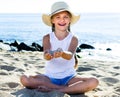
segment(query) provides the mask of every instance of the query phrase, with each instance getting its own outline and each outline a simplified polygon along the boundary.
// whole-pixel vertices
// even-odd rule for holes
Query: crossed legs
[[[46,91],[44,92],[48,91],[60,89],[64,87],[65,86],[54,85],[56,84],[51,83],[50,79],[47,77],[41,74],[42,75],[31,76],[27,77],[26,75],[22,75],[20,79],[20,81],[22,84],[24,86],[31,89],[38,89],[44,91],[42,92]]]
[[[58,90],[65,93],[73,94],[78,93],[82,93],[87,92],[94,89],[98,86],[99,83],[97,79],[95,78],[82,78],[79,76],[77,76],[75,77],[68,82],[68,86]]]
[[[78,93],[82,93],[92,90],[97,87],[98,83],[99,83],[97,79],[93,78],[82,78],[78,76],[76,76],[69,81],[68,84],[69,85],[63,86],[56,85],[52,83],[51,83],[50,79],[47,77],[43,75],[32,76],[28,77],[24,75],[22,76],[21,76],[20,80],[23,85],[23,86],[34,89],[38,89],[39,87],[40,91],[50,91],[55,90],[66,93],[73,94]]]

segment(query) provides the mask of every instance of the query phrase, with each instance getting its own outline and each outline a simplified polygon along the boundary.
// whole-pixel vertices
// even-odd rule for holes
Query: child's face
[[[67,30],[71,20],[71,16],[67,11],[63,11],[63,12],[58,13],[53,16],[51,21],[52,21],[53,24],[55,24],[55,29],[58,30],[64,31]]]

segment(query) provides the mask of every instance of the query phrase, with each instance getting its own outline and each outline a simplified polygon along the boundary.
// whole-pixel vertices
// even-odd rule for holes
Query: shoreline
[[[33,51],[35,52],[29,51],[12,52],[10,51],[0,50],[0,69],[1,67],[0,74],[0,95],[3,97],[19,97],[20,95],[24,95],[20,97],[29,97],[28,94],[31,93],[36,94],[36,96],[35,95],[32,97],[38,97],[37,95],[38,95],[41,97],[47,97],[45,96],[41,96],[43,93],[39,92],[39,93],[34,90],[28,90],[23,87],[20,83],[19,81],[19,77],[23,74],[29,75],[33,75],[37,74],[44,73],[45,60],[43,58],[43,52]],[[77,69],[77,73],[82,76],[87,77],[96,77],[99,81],[99,85],[95,90],[87,92],[87,93],[74,96],[62,93],[57,93],[59,92],[54,91],[50,93],[45,93],[43,94],[46,95],[50,94],[50,97],[58,97],[54,95],[57,95],[61,97],[105,97],[103,96],[112,97],[119,97],[120,93],[120,75],[119,71],[120,67],[120,61],[111,61],[91,59],[83,57],[82,58],[78,58],[79,64]],[[60,96],[61,95],[63,96]]]

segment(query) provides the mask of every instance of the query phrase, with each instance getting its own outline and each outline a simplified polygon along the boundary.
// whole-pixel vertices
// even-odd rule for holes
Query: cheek
[[[71,19],[69,19],[69,23],[71,23]]]

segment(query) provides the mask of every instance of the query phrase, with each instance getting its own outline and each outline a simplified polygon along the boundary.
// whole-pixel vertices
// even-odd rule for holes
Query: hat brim
[[[43,22],[47,25],[50,26],[52,26],[51,19],[51,15],[43,14],[42,17]],[[72,16],[71,20],[71,24],[75,24],[80,18],[80,15],[77,16],[73,14],[70,12]]]

